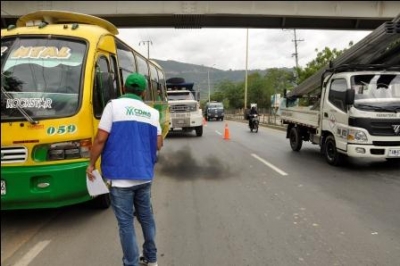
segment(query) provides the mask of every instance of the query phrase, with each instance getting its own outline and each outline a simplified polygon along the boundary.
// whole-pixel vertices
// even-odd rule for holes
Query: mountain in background
[[[155,61],[163,68],[166,76],[166,80],[173,77],[179,77],[184,78],[186,82],[194,82],[194,88],[200,92],[201,99],[206,99],[208,96],[208,75],[209,73],[210,85],[210,90],[212,94],[214,91],[214,86],[220,82],[225,80],[230,81],[234,83],[243,82],[245,81],[245,70],[227,70],[227,71],[200,65],[185,63],[169,60],[165,61],[156,59],[152,59]],[[255,73],[260,73],[261,76],[265,76],[268,70],[259,70],[248,70],[248,75]]]

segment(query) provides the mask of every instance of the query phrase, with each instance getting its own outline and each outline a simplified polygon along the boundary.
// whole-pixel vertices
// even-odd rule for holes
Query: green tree
[[[284,88],[292,88],[294,83],[294,76],[292,72],[285,69],[272,68],[268,70],[265,76],[261,76],[261,74],[257,73],[250,74],[248,77],[247,100],[247,107],[249,107],[251,103],[257,103],[258,108],[269,108],[271,105],[271,97],[275,92],[282,94]],[[243,108],[244,104],[244,96],[245,86],[244,82],[234,83],[230,81],[223,81],[216,85],[218,93],[215,93],[210,97],[214,100],[222,101],[227,108],[234,108],[236,109]]]
[[[266,97],[268,97],[267,93],[266,92],[266,85],[264,80],[259,73],[254,73],[248,76],[247,101],[248,108],[250,105],[250,103],[257,103],[257,106],[262,107],[266,107],[265,102]]]
[[[314,49],[317,53],[317,57],[308,63],[307,63],[305,68],[296,68],[297,76],[297,84],[300,84],[308,78],[312,76],[322,68],[328,65],[330,61],[334,61],[338,57],[344,53],[348,48],[341,50],[337,50],[336,48],[332,49],[325,47],[322,51],[318,51],[318,49]],[[319,93],[320,87],[312,92],[309,93],[308,96],[300,99],[300,105],[304,105],[304,106],[312,104],[312,102]],[[350,48],[353,44],[352,40],[349,44]]]
[[[317,57],[308,63],[307,63],[305,68],[296,68],[297,76],[297,84],[299,84],[325,66],[330,62],[328,61],[332,61],[342,54],[348,49],[346,48],[342,50],[337,50],[336,48],[332,49],[325,47],[322,51],[318,51],[318,49],[314,49],[317,53]],[[353,44],[352,40],[349,44],[350,48]]]
[[[266,107],[271,107],[271,98],[270,96],[276,94],[274,93],[283,95],[283,90],[285,89],[290,90],[293,86],[295,79],[295,78],[292,72],[285,70],[277,68],[271,68],[273,69],[269,69],[269,70],[265,76],[265,80],[267,92],[269,96],[268,99],[268,103]]]
[[[214,99],[218,99],[218,100],[223,102],[225,107],[225,108],[229,108],[234,109],[243,107],[243,95],[244,97],[243,90],[244,92],[243,87],[240,83],[232,83],[234,82],[227,80],[223,80],[225,81],[222,81],[216,85],[217,91],[217,93],[214,93],[211,98]],[[221,101],[221,97],[222,95],[222,99]]]

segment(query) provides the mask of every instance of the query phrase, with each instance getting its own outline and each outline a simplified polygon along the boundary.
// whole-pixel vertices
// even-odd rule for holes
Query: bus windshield
[[[71,116],[76,113],[78,109],[82,91],[81,86],[83,63],[87,46],[84,42],[74,40],[39,37],[32,38],[2,38],[1,51],[1,117],[2,121],[16,121],[29,118],[34,119]]]

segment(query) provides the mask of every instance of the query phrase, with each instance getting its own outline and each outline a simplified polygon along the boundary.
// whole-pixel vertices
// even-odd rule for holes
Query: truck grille
[[[172,122],[172,127],[175,128],[190,127],[190,118],[185,118],[183,119],[173,119]]]
[[[196,106],[195,104],[193,105],[186,105],[178,104],[176,105],[171,105],[170,108],[170,112],[189,112],[194,111],[196,110]]]
[[[399,146],[400,148],[400,141],[373,141],[373,145],[376,146]]]
[[[23,147],[1,147],[1,164],[13,163],[24,162],[26,161],[28,152],[27,148]]]
[[[368,131],[370,135],[377,136],[398,136],[395,131],[393,127],[395,125],[400,125],[400,120],[396,119],[392,120],[364,118],[350,118],[349,121],[349,125],[356,127],[359,127],[364,128]]]

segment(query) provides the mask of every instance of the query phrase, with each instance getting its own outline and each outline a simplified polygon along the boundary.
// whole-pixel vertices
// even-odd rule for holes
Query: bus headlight
[[[85,139],[81,140],[72,141],[47,144],[43,144],[35,146],[33,152],[33,160],[38,161],[44,161],[65,160],[72,159],[89,158],[90,154],[90,149],[92,145],[91,139]]]
[[[350,130],[348,135],[347,138],[349,141],[362,142],[367,142],[368,140],[367,136],[363,131],[357,130]]]

